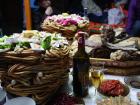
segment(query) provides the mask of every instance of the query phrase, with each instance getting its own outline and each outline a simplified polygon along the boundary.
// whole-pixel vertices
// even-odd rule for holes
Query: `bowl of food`
[[[128,95],[130,91],[128,86],[126,85],[125,85],[118,80],[104,80],[100,85],[98,89],[97,90],[100,95],[107,97],[123,96],[127,96]]]

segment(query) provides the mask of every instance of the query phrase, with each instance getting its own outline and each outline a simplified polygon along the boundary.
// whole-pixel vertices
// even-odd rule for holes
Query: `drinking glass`
[[[93,87],[94,85],[95,91],[95,96],[96,94],[97,88],[98,88],[104,77],[104,75],[103,71],[99,69],[94,69],[94,68],[90,71],[91,75],[91,80]]]

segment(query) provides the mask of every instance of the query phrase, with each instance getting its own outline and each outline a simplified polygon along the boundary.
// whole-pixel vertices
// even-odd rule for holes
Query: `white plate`
[[[18,98],[14,98],[12,99],[7,101],[4,105],[36,105],[35,101],[31,98],[27,97],[16,97]]]

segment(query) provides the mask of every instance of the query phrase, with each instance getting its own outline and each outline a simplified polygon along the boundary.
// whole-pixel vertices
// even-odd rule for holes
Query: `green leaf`
[[[10,44],[6,44],[4,45],[0,45],[0,49],[12,48],[11,47],[13,46]]]
[[[25,47],[30,48],[30,43],[28,42],[20,42],[17,44],[21,47]]]
[[[4,42],[4,39],[2,38],[0,38],[0,42]]]
[[[5,42],[3,41],[11,36],[5,36],[7,35],[4,36],[0,38],[0,42]]]
[[[3,45],[0,45],[0,49],[4,49]]]
[[[44,50],[49,50],[51,47],[51,36],[49,36],[45,38],[41,43],[42,48],[46,49]]]

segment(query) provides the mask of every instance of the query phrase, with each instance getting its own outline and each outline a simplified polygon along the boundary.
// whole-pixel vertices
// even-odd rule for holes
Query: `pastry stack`
[[[42,24],[42,29],[49,32],[57,32],[62,33],[65,37],[70,38],[74,37],[75,33],[79,30],[87,30],[87,29],[89,25],[89,20],[86,20],[85,18],[75,14],[71,14],[71,15],[66,13],[62,13],[64,14],[55,15],[47,17]]]

